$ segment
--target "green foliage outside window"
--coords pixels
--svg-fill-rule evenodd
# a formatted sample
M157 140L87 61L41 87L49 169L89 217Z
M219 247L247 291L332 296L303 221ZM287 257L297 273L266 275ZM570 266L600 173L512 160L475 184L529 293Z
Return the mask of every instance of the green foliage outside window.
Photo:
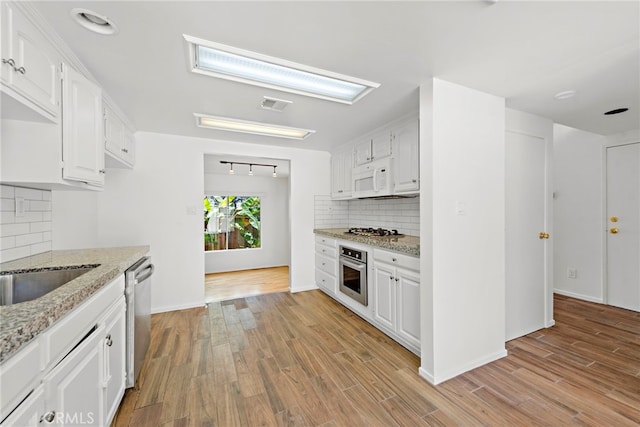
M257 248L261 247L260 232L261 227L260 216L261 205L259 197L251 196L204 196L204 237L205 251L218 250L226 250L248 248Z

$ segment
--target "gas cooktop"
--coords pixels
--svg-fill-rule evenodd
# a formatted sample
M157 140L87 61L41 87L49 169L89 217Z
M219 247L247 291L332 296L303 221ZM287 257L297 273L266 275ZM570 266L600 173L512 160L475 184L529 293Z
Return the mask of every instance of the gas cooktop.
M390 230L381 228L363 228L353 227L348 230L345 234L349 234L361 236L374 237L383 237L387 236L398 237L403 235L397 232L399 231L395 229Z

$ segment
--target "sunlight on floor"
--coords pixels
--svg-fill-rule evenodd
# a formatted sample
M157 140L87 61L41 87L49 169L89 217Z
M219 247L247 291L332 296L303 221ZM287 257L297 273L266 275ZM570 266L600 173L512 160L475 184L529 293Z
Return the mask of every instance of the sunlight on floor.
M218 273L214 273L205 275L205 302L215 302L274 292L285 292L289 290L289 266L257 269Z

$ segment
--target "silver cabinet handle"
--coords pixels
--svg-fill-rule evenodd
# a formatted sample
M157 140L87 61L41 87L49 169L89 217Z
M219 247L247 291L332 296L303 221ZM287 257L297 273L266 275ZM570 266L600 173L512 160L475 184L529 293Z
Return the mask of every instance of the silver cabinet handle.
M106 170L104 169L100 169L99 172L101 174L106 174Z
M395 278L395 281L396 283L399 282L399 278Z
M56 412L54 411L49 411L41 417L39 422L41 423L44 421L48 422L46 423L51 423L55 420Z
M122 148L121 151L125 153L128 153L128 150L126 148Z
M109 336L108 334L106 338L107 342L106 340L106 345L109 347L111 347L113 343L111 336L111 334L109 334Z
M15 62L12 58L6 59L3 58L2 61L3 64L8 64L13 68L15 69Z
M23 67L19 67L21 68L14 68L15 71L20 73L24 75L25 73L26 75L26 69Z
M397 262L397 258L392 258L392 262Z

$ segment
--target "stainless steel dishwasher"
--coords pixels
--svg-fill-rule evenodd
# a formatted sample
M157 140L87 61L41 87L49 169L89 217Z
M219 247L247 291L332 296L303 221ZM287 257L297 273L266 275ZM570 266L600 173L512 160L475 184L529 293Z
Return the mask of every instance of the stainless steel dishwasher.
M151 276L155 270L150 257L143 257L125 271L126 322L126 388L134 387L150 343L151 317Z

